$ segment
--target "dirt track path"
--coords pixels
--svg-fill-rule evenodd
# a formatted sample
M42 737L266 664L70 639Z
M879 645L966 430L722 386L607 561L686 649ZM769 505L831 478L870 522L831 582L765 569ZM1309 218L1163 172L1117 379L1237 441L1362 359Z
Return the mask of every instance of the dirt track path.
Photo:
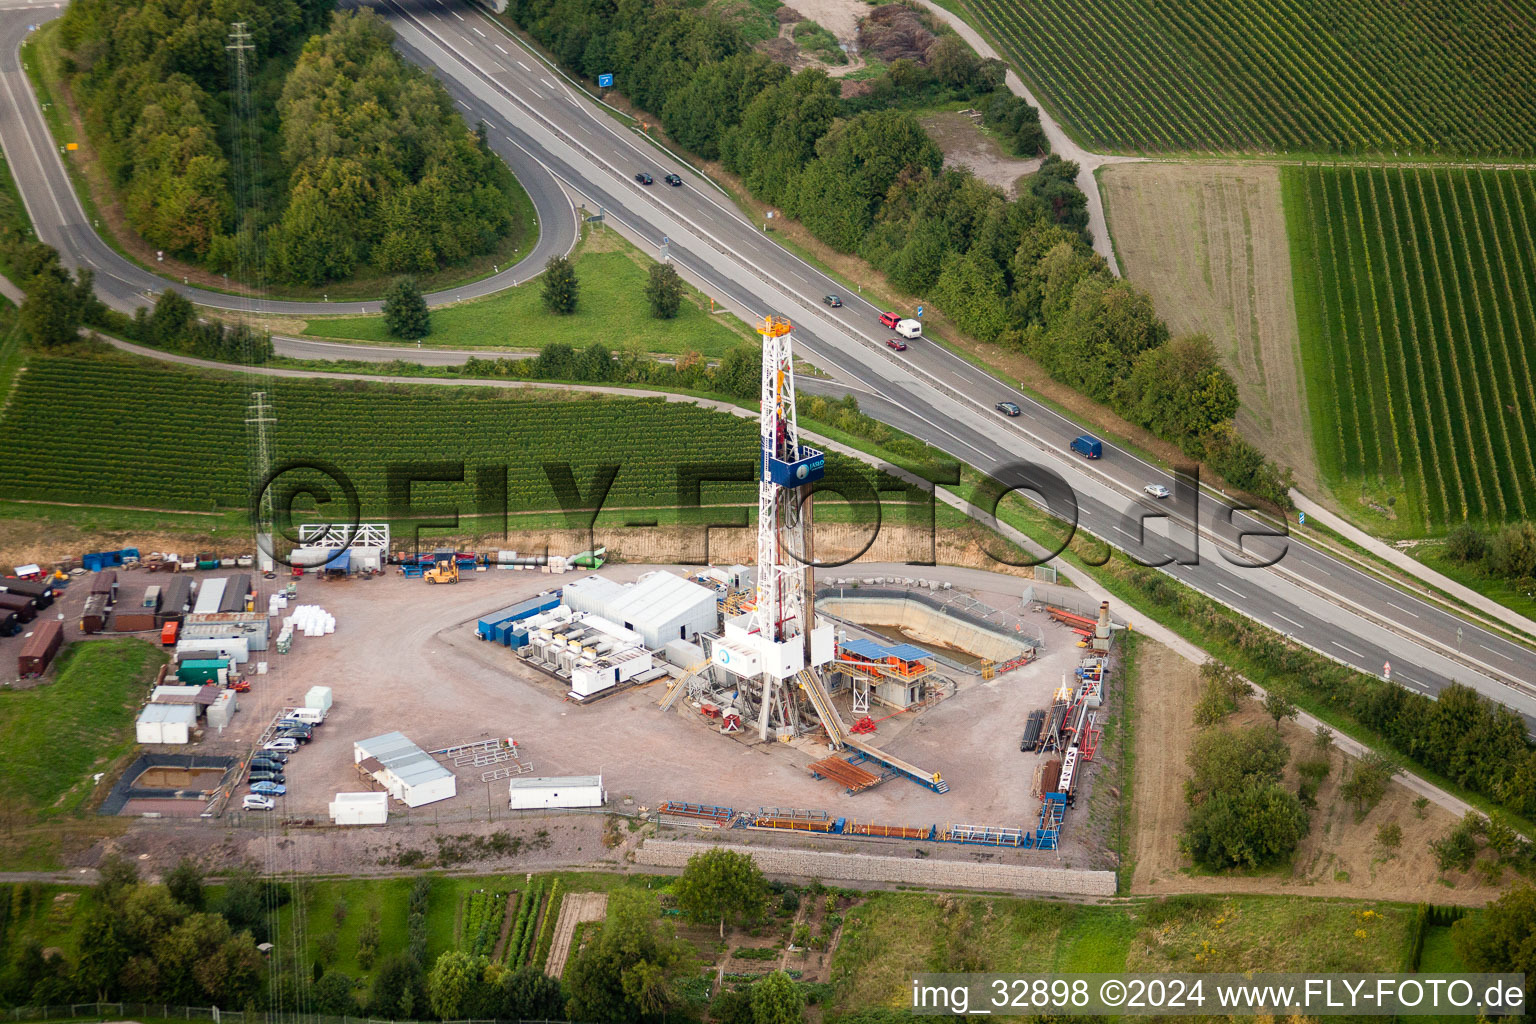
M1080 146L1067 135L1032 94L1011 67L1004 80L1009 89L1039 110L1041 125L1050 143L1052 152L1078 164L1079 172L1076 183L1087 199L1087 209L1094 250L1104 257L1112 272L1119 276L1120 270L1110 237L1095 171L1102 166L1121 163L1141 162L1143 158L1091 153ZM918 0L926 10L949 25L982 57L1004 59L979 32L958 15L946 10L931 0Z

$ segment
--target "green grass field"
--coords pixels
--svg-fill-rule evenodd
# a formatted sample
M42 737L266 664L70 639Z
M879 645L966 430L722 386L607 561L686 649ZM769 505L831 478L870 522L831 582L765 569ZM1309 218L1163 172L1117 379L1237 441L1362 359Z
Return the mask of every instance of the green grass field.
M843 937L833 961L834 1013L872 1007L907 1005L914 973L1005 969L1011 972L1222 972L1307 970L1375 972L1406 969L1414 912L1407 905L1273 897L1187 897L1114 906L1092 906L976 896L937 896L915 893L877 893L846 914Z
M1360 496L1395 509L1398 522L1371 521L1380 531L1404 535L1439 532L1465 520L1488 523L1536 516L1536 408L1531 404L1536 356L1536 277L1536 173L1525 171L1288 167L1281 171L1303 356L1320 470L1345 506L1354 509Z
M1524 158L1536 154L1536 31L1532 8L1491 0L1409 0L1386 9L1366 0L1280 0L1265 4L1242 4L1229 0L1038 0L958 0L972 21L990 33L1044 103L1060 115L1067 129L1093 149L1158 153L1200 150L1402 155L1482 154Z
M735 345L756 339L735 318L725 313L710 314L708 301L691 288L676 319L662 321L652 317L644 294L650 260L607 229L601 233L591 232L573 262L580 288L577 312L566 317L549 313L541 303L542 276L485 298L440 308L432 312L432 334L424 340L424 345L454 348L538 349L552 342L564 342L579 348L597 342L615 350L629 348L649 352L680 355L692 351L707 357L719 357ZM308 336L400 345L401 341L387 335L381 316L310 319L304 333Z
M166 659L162 651L139 638L76 641L61 649L48 684L29 689L0 691L0 789L4 799L29 812L46 814L74 811L92 794L92 773L102 771L133 747L133 716L158 666Z

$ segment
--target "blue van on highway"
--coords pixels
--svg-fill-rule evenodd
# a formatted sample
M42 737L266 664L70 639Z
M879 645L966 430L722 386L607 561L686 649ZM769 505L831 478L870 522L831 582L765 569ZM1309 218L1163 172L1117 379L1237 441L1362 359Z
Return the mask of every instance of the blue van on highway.
M1102 457L1102 442L1098 439L1086 434L1074 439L1071 443L1071 449L1084 457L1091 459L1097 459Z

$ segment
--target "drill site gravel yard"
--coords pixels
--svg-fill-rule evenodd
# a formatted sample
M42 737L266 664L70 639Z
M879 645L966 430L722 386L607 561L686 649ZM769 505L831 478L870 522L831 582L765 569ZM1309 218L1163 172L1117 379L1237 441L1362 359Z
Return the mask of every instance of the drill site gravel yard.
M1018 750L1028 712L1044 706L1081 655L1072 632L1035 614L1049 646L1042 658L989 680L949 670L960 683L957 693L919 712L894 714L876 704L872 716L888 715L868 739L883 750L941 774L951 789L942 794L898 777L851 797L833 781L813 778L805 767L830 753L819 729L790 743L757 742L755 729L731 736L682 700L668 713L657 709L667 678L580 705L566 699L571 683L531 667L507 648L477 637L478 617L582 576L494 570L465 573L458 586L433 586L397 575L323 582L311 576L299 581L296 603L320 605L337 620L334 634L318 637L295 636L291 652L252 654L270 666L239 699L239 711L222 735L208 728L202 742L178 751L243 756L283 708L302 705L311 686L331 686L335 700L328 717L285 766L287 792L271 816L283 821L329 824L328 805L338 792L378 789L355 765L353 742L398 730L427 752L495 737L515 739L534 776L602 775L611 810L635 814L671 800L755 810L762 806L827 810L834 817L904 826L957 823L1028 829L1035 825L1040 803L1032 788L1039 755ZM1026 863L1110 866L1109 853L1088 836L1086 787L1057 852L969 847L863 838L829 839L838 850L892 853L918 845L937 858L982 856ZM533 812L509 812L507 779L481 780L485 767L457 766L457 796L412 809L390 802L390 830L427 825L503 823ZM652 565L609 565L598 574L622 584L659 568ZM260 827L262 812L239 812L240 784L225 823ZM990 579L1017 599L1018 580L966 572L967 581ZM139 571L120 573L125 591L159 578ZM261 600L285 581L260 581ZM838 695L840 713L851 723L846 694Z

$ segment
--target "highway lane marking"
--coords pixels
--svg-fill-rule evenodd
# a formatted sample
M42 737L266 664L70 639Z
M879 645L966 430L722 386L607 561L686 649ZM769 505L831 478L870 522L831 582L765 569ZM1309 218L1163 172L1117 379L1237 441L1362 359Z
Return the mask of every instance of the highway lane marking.
M540 80L544 85L552 91L556 91L556 87L546 79L541 77Z
M516 61L520 67L521 67L526 71L532 71L525 63L518 59Z
M456 11L452 11L455 17L462 22L466 20L462 16Z
M1509 662L1514 663L1514 659L1484 644L1479 644L1483 649Z
M1280 613L1276 612L1276 617L1277 617L1291 624L1299 629L1305 628L1304 625Z
M483 38L486 38L485 34L477 27L471 26L472 29L475 33Z
M1399 605L1394 602L1388 601L1387 604L1396 609L1415 618L1420 618L1419 615Z
M505 55L509 55L507 51L500 46L500 44L493 44L498 51Z
M1243 595L1238 591L1217 580L1213 580L1212 583L1216 586L1228 591L1230 593L1241 598Z
M467 110L472 109L468 104L461 100L457 100L457 102Z
M1365 656L1358 652L1336 641L1329 641L1332 645L1337 647L1358 658L1362 658Z

